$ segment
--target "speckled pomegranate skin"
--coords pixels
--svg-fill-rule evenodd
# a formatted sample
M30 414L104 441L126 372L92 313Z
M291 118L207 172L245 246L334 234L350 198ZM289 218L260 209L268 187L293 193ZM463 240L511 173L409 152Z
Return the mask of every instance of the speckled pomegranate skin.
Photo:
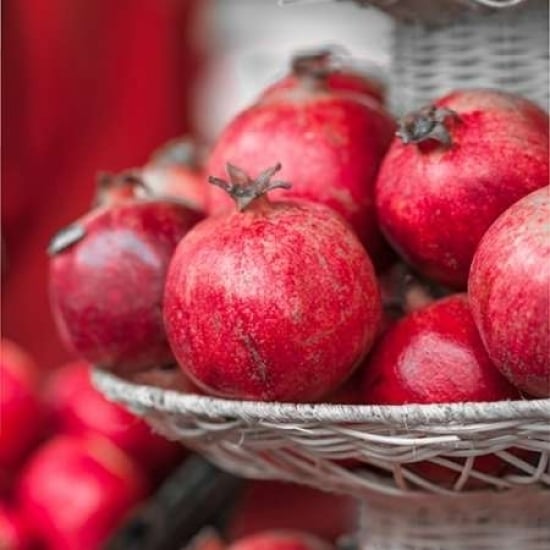
M500 373L492 363L486 352L473 320L466 294L460 293L436 301L424 308L414 311L389 328L365 365L363 383L362 381L364 403L397 405L419 403L483 402L519 398L519 393Z
M224 175L226 162L237 165L253 176L276 161L283 165L280 178L293 184L291 190L277 190L270 196L274 199L288 197L306 199L321 203L334 209L348 221L376 264L386 247L376 221L374 202L374 183L381 160L389 145L395 128L393 121L387 113L372 100L333 92L298 88L293 90L284 90L254 105L240 114L225 128L213 149L207 165L207 174L220 177ZM211 187L208 199L208 211L214 214L232 206L230 200L221 190Z
M513 205L494 222L481 241L473 261L468 284L468 291L474 318L490 357L505 376L520 389L533 396L550 397L550 187L545 187L530 194Z
M235 211L208 218L190 231L177 248L168 272L165 295L165 324L171 347L182 368L196 383L210 393L232 398L289 401L314 400L334 389L347 378L369 349L377 331L381 315L380 297L371 262L358 240L341 218L322 205L304 202L270 202L262 196L242 212Z
M332 545L320 538L309 533L292 530L273 530L259 532L240 539L229 546L229 550L330 550L334 548Z
M360 94L372 98L381 104L385 104L385 93L384 86L374 78L370 78L365 75L357 73L346 69L341 70L335 70L328 75L326 81L327 88L332 91L342 91ZM291 73L274 83L261 93L260 99L263 100L282 90L292 90L301 87L303 77Z
M530 102L517 96L489 90L466 90L453 92L436 102L436 106L449 108L458 114L459 121L448 120L446 124L452 138L452 146L448 148L433 141L404 144L399 138L395 138L381 167L376 185L376 205L382 229L388 239L406 260L426 275L442 283L458 289L466 289L468 272L477 244L491 223L509 206L530 192L548 184L549 157L548 138L548 115Z
M424 308L414 311L399 321L388 330L363 366L362 402L368 404L392 405L469 402L488 402L520 398L520 394L499 372L488 357L473 320L466 294L460 293L436 301ZM408 467L433 482L445 485L452 485L460 475L452 470L422 461ZM496 474L506 466L495 454L475 458L475 468L486 473ZM467 484L471 488L478 483L472 479Z
M96 209L71 226L84 232L83 237L51 256L50 267L50 296L55 319L64 341L79 356L89 362L122 374L174 361L166 339L162 319L162 300L165 277L170 258L180 239L202 217L198 213L174 202L154 201L127 201L108 208Z

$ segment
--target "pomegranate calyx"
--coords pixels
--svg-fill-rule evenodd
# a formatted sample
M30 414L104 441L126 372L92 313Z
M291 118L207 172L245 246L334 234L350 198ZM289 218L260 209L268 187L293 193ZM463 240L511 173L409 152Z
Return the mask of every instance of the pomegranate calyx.
M143 198L152 194L148 186L146 185L138 171L126 171L119 174L113 174L105 172L98 173L96 181L96 193L92 205L93 207L113 205L125 200Z
M317 89L324 89L327 85L327 78L341 67L341 61L336 48L323 48L318 50L305 52L294 56L291 62L291 71L306 88Z
M229 181L212 176L208 178L209 183L221 188L229 194L235 202L239 211L243 211L252 203L261 197L264 197L268 192L277 188L289 189L292 185L287 182L277 180L273 181L271 179L281 168L281 164L279 163L265 170L253 180L247 173L230 163L227 163L226 170L229 177Z
M312 52L308 52L296 55L292 58L291 65L292 72L297 76L312 76L318 78L324 78L330 74L334 69L334 52L328 48L326 49L322 49Z
M49 244L47 250L48 255L52 256L56 255L64 250L80 241L86 234L85 227L77 223L73 223L60 230L54 235Z
M434 140L448 147L452 144L452 137L445 123L451 118L458 121L457 113L444 107L438 107L434 105L430 105L407 115L398 121L398 129L395 134L402 140L404 144L415 143L421 143L428 140Z
M157 167L182 166L197 170L201 164L202 151L191 137L187 136L181 138L177 138L168 142L153 152L150 159L150 163Z

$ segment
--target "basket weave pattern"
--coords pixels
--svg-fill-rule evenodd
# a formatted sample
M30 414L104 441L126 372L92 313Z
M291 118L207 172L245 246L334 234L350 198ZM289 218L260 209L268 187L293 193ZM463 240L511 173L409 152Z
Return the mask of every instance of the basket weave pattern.
M522 4L520 8L500 11L489 15L467 14L442 27L432 27L404 22L398 22L395 27L393 61L390 71L391 104L395 112L399 114L415 109L455 89L478 87L490 87L523 95L547 109L549 104L548 1L531 0Z
M100 390L112 399L124 403L164 435L199 451L224 468L245 477L283 479L322 487L329 490L360 496L375 492L388 495L404 495L416 490L440 494L453 494L472 486L505 489L527 485L550 486L550 399L482 404L386 406L302 405L234 401L168 391L146 386L137 386L97 370L93 378ZM430 481L413 467L418 461L427 461L457 473L453 484L447 487ZM477 468L474 458L495 453L507 465L501 474L488 474ZM461 459L459 464L450 459Z

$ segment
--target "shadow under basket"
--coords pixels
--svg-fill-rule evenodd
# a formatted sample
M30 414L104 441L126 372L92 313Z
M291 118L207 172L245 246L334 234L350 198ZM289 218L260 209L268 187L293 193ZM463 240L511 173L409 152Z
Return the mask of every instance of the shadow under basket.
M93 372L93 382L106 397L124 405L135 414L144 418L156 432L196 450L225 470L247 478L286 480L308 485L324 490L356 496L363 502L360 538L364 550L460 550L510 549L519 550L547 550L550 546L550 399L437 405L377 406L271 403L229 400L166 390L152 386L138 385L97 369Z

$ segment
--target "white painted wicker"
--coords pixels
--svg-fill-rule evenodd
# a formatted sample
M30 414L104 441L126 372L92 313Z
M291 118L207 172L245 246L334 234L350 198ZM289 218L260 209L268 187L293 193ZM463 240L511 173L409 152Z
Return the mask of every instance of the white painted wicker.
M489 87L520 94L548 109L550 92L548 34L549 17L547 0L533 0L523 3L514 9L503 10L486 15L468 13L454 20L447 25L435 27L401 21L396 22L394 30L392 64L390 68L390 102L394 111L399 114L415 109L454 89L469 87ZM440 2L429 2L434 6Z
M124 404L147 421L154 430L199 452L224 469L244 477L287 480L362 498L364 508L361 542L362 550L547 550L550 546L550 399L475 404L387 406L369 406L243 402L175 392L131 383L96 369L93 375L94 384L109 398ZM426 478L425 471L415 470L414 465L420 460L457 473L453 485L443 486ZM507 465L502 472L485 473L477 468L473 458L495 453Z

